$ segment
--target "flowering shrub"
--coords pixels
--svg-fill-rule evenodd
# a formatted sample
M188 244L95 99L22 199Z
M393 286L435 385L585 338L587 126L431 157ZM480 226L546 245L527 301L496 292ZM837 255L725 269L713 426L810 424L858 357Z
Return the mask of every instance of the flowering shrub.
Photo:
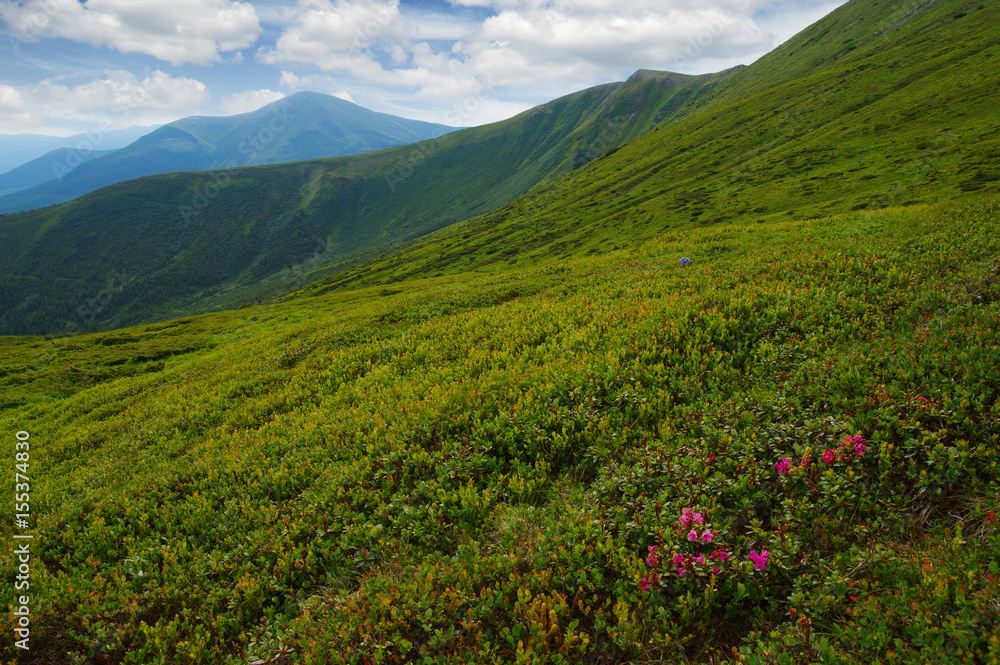
M0 340L6 382L17 389L0 410L5 431L32 430L32 502L37 504L32 564L32 660L58 662L188 663L708 662L742 658L744 662L991 662L997 653L1000 478L996 335L1000 306L991 272L1000 248L1000 206L985 205L947 214L890 211L831 219L685 231L683 242L712 258L695 272L668 270L676 245L577 259L517 272L459 275L346 293L65 340ZM61 343L43 364L32 354ZM836 297L816 298L817 283Z
M863 456L867 448L861 435L845 435L842 440L839 448L834 448L826 449L821 458L827 465L831 464L836 460L843 461Z

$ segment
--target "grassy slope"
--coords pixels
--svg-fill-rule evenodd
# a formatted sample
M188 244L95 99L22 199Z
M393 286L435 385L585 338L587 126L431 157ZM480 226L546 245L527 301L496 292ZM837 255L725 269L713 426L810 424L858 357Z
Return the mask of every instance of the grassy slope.
M626 84L611 84L569 95L507 121L458 132L434 140L371 154L300 163L208 173L173 173L114 185L60 206L0 218L0 233L6 235L0 253L5 278L0 283L1 331L15 334L103 329L243 303L300 285L307 270L345 261L364 251L402 242L506 203L546 178L600 156L710 91L724 77L664 75L638 78Z
M830 218L692 230L598 257L571 259L549 268L421 280L105 333L56 339L8 338L0 348L8 391L0 428L31 433L32 510L36 521L32 563L32 650L16 662L243 662L238 658L301 662L411 662L422 654L436 662L511 662L534 655L541 662L708 661L739 646L747 662L804 662L814 648L836 662L986 662L998 656L997 575L1000 415L997 411L1000 201L984 199L966 204L852 213ZM645 561L653 544L663 557L728 552L718 574L693 563L681 579L664 564ZM691 544L677 519L687 506L703 513L713 545ZM819 457L847 434L865 438L865 454L826 464ZM771 556L765 570L755 570L748 553L767 549ZM784 456L795 468L786 476L773 467Z

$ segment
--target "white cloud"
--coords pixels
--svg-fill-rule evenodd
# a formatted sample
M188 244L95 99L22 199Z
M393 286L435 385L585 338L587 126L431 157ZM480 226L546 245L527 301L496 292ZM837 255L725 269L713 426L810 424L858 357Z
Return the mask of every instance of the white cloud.
M300 14L296 17L295 24L283 32L273 49L263 49L257 54L260 61L271 64L295 62L315 64L324 71L340 70L359 64L355 56L369 49L408 44L408 29L400 14L397 0L299 0Z
M220 107L225 115L235 115L254 111L268 104L279 100L285 97L285 93L264 89L259 90L250 90L225 96L221 101Z
M752 13L771 4L764 0L562 0L448 0L455 7L478 8L457 10L451 20L436 25L436 14L400 6L397 0L298 0L299 13L271 49L258 50L259 62L304 65L359 86L380 86L418 102L436 101L441 109L478 100L478 110L466 116L460 124L474 124L502 119L492 114L522 107L605 81L619 80L639 68L698 72L698 62L731 65L754 60L775 46L775 35L756 21ZM816 6L833 7L815 0L800 0L799 4L815 11ZM281 85L300 89L308 74L292 85L286 72ZM439 116L434 121L453 124ZM442 113L455 117L451 109Z
M70 87L57 80L47 79L33 85L20 87L0 86L0 133L36 132L49 134L66 133L68 128L83 131L99 128L103 131L135 125L161 124L189 115L209 101L207 86L199 81L184 77L172 77L162 71L151 71L142 80L128 71L106 70L103 77Z
M9 32L16 38L31 41L47 37L60 37L97 46L107 46L124 53L144 53L174 64L186 63L207 64L221 59L220 52L237 50L254 44L261 29L254 7L248 2L229 0L89 0L85 4L75 0L0 0L0 17L6 22Z

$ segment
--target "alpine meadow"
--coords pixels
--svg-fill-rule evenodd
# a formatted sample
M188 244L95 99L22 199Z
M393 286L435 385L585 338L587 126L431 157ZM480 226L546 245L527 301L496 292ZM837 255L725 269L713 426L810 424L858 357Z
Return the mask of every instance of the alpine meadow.
M581 91L506 120L372 153L214 171L167 173L121 182L58 205L1 216L0 417L12 490L15 472L27 477L0 517L8 626L0 660L12 664L748 663L1000 663L1000 120L1000 4L995 0L851 0L753 64L702 77L641 70L626 81Z

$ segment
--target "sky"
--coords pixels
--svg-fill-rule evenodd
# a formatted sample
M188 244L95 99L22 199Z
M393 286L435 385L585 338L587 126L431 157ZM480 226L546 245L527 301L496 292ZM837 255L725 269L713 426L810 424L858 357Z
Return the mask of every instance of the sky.
M638 68L702 74L752 62L840 5L844 0L303 0L0 0L0 134L32 133L59 136L159 124L194 115L230 115L250 111L295 92L307 90L331 94L376 111L454 126L472 126L500 120L563 95L607 82L624 80Z

